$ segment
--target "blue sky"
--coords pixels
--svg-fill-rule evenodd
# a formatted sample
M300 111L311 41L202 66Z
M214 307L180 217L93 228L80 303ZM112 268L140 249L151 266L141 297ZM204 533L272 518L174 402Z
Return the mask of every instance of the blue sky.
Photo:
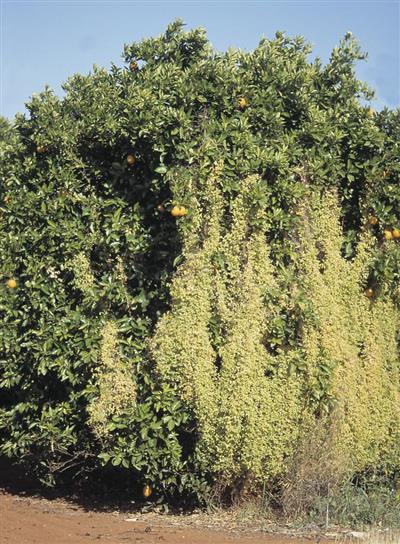
M348 0L286 1L174 1L85 1L1 0L1 86L0 113L10 118L18 111L24 112L24 104L34 92L40 92L47 83L58 94L62 93L60 84L76 72L87 74L93 64L108 67L112 61L122 65L123 44L160 34L171 20L181 17L189 28L201 26L206 29L210 40L216 49L224 50L231 46L249 50L255 47L261 37L273 37L277 30L285 30L289 36L302 35L314 46L314 52L326 62L332 49L348 30L359 39L362 49L369 52L368 62L359 64L358 76L377 91L377 99L373 105L378 109L385 105L392 108L400 106L400 0L385 1Z

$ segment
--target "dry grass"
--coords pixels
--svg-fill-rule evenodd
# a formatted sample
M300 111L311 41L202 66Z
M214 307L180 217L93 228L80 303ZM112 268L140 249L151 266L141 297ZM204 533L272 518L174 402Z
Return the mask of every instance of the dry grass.
M282 504L286 516L296 518L303 517L313 504L317 497L327 497L338 488L345 478L345 472L349 465L349 460L343 455L339 456L332 443L334 438L329 425L320 422L315 425L313 432L303 438L291 463L284 485L282 496Z
M339 544L348 544L356 542L359 542L363 544L400 544L400 530L393 530L389 531L372 532L366 535L365 538L356 539L350 535L343 538L338 539L337 542Z

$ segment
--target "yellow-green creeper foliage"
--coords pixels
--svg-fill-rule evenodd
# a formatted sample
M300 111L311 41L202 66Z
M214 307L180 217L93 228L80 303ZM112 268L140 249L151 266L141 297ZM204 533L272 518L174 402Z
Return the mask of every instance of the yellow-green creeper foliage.
M231 205L232 221L230 230L221 241L220 250L225 265L218 275L216 294L219 313L223 322L225 334L219 353L222 363L219 375L219 419L215 424L216 440L216 466L228 481L237 475L251 474L253 478L263 479L282 472L285 456L289 454L296 435L300 408L298 383L288 372L288 362L282 358L273 362L263 344L269 311L263 301L263 293L275 287L275 280L264 235L265 229L264 213L253 197L259 182L258 176L249 176L242 184L242 191ZM265 370L272 365L277 369L272 376L266 376Z
M123 285L126 286L128 280L127 278L122 259L119 255L116 261L115 270L116 279Z
M84 253L81 252L73 257L71 264L71 268L74 274L74 283L75 287L79 290L85 295L91 295L95 286L95 279L92 272L89 260Z
M219 228L219 221L222 214L222 203L219 192L216 186L217 180L214 174L205 184L210 206L207 223L208 233L201 247L199 242L197 248L193 248L193 239L196 234L196 221L194 227L189 224L186 229L186 240L193 250L187 257L177 273L171 285L172 310L164 315L158 323L156 333L149 345L157 364L157 368L164 379L177 386L186 402L194 407L207 450L213 442L213 423L217 417L216 406L217 402L215 358L216 354L211 344L208 326L212 316L213 280L212 256L218 247L220 235ZM191 207L192 217L196 217L196 210ZM193 198L191 206L196 206Z
M160 319L150 347L158 369L163 378L175 385L189 404L194 408L199 424L200 435L198 453L204 464L219 473L223 482L228 485L244 475L251 480L261 480L277 474L283 470L285 457L291 453L298 431L298 423L301 407L299 385L295 378L290 376L288 361L282 358L274 362L276 369L272 376L266 376L265 369L271 366L271 358L263 344L268 310L263 301L264 293L276 285L265 239L265 217L256 197L260 182L258 176L250 176L242 181L241 192L230 203L230 224L228 230L223 226L226 216L219 178L223 173L219 164L211 176L202 181L195 194L202 194L202 200L193 198L191 211L194 222L183 229L186 259L176 274L171 286L172 309ZM218 341L211 334L212 323L219 323Z
M94 375L98 391L98 396L89 407L90 423L97 434L104 437L107 435L107 425L115 415L119 415L135 406L136 402L136 388L133 374L126 362L121 359L121 355L118 348L118 332L116 324L110 320L103 326L101 334L101 345L99 363Z
M366 297L366 281L373 248L373 237L365 233L359 245L357 257L352 261L345 260L341 254L343 235L339 222L340 214L337 197L334 193L328 193L321 197L311 197L303 212L304 220L300 243L300 258L303 285L308 295L314 315L305 322L303 329L303 345L308 374L309 389L318 400L322 397L329 400L335 414L334 443L339 455L347 454L353 462L352 470L360 470L390 456L397 455L400 461L399 441L400 431L400 402L399 365L397 338L400 322L399 311L387 295L384 284L377 288L373 298Z

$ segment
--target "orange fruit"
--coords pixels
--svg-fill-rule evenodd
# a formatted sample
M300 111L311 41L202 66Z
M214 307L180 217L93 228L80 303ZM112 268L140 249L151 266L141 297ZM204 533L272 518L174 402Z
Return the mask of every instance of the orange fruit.
M17 287L17 283L15 279L11 278L6 281L6 283L7 287L11 289L15 289Z
M377 217L373 216L369 216L368 221L369 224L372 225L377 225L378 221Z
M387 240L391 240L393 238L393 234L392 233L390 230L385 229L383 233L385 239Z
M134 61L133 61L129 63L130 70L135 71L138 69L138 64Z
M135 157L133 155L129 154L128 156L127 154L127 164L129 165L133 165L135 162Z
M181 217L187 215L188 211L187 210L184 206L180 206L176 205L171 209L171 215L174 217Z
M180 215L180 207L178 206L173 206L173 208L171 210L171 215L174 217L179 217Z
M397 239L399 239L400 237L400 229L398 228L394 228L392 232L393 237Z
M146 498L150 497L152 493L152 490L150 486L149 485L145 485L143 489L143 496Z
M47 151L47 147L42 145L38 145L40 146L37 146L36 150L38 154L43 154Z
M248 104L246 98L242 97L241 96L238 100L239 107L242 109L246 108Z
M366 291L366 295L368 298L372 298L374 296L374 292L372 288L368 288Z

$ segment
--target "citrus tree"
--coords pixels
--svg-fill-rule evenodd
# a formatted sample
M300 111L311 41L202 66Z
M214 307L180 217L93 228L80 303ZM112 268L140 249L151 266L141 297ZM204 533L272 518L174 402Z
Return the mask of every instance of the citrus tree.
M399 432L397 413L399 368L397 350L400 261L399 111L374 112L367 104L374 94L354 76L354 62L365 57L348 33L325 64L307 59L311 47L301 38L292 39L279 32L273 40L261 40L255 51L215 53L202 30L185 31L177 20L159 37L125 46L123 69L113 65L109 71L95 67L88 76L75 75L65 82L63 99L46 89L27 103L27 114L1 123L0 250L1 373L0 428L1 454L30 464L45 481L81 475L93 469L121 471L147 498L153 488L162 498L187 495L202 501L212 487L257 490L261 485L274 484L287 472L299 441L322 420L328 431L343 436L342 447L346 454L358 444L351 467L358 471L381 461L398 470L400 457L393 447ZM349 408L337 381L345 373L354 398L364 395L359 410L366 417L370 407L377 417L367 421L370 434L364 435L346 416ZM367 314L364 333L359 326L340 357L333 346L354 316L345 312L355 296L358 316ZM326 276L310 286L306 271L331 270L338 264L339 279L325 292ZM366 389L358 392L353 370L365 366ZM374 328L387 310L392 317L387 331ZM390 382L390 390L382 413L376 401ZM375 338L379 348L372 359L364 355ZM368 385L371 374L377 376L383 389L375 390ZM342 321L330 329L330 315Z

